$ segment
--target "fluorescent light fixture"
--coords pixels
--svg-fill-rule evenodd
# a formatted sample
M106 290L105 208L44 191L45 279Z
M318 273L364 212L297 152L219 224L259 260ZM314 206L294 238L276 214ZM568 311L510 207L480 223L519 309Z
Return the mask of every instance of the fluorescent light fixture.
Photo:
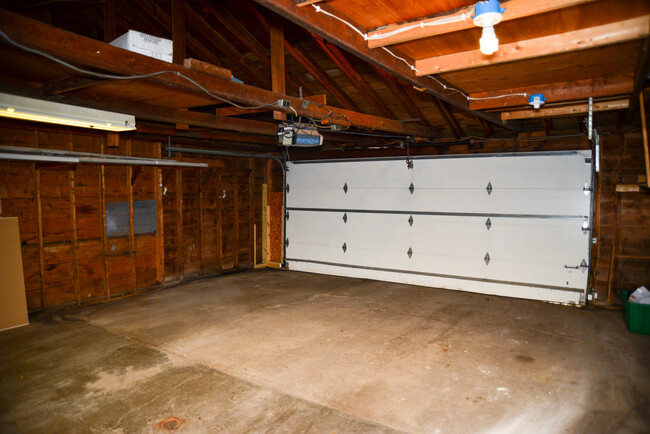
M0 116L17 119L65 125L117 132L135 130L135 116L93 109L53 102L0 93Z
M479 1L475 6L473 20L474 24L483 28L482 35L480 39L480 51L484 54L491 55L499 49L499 41L495 33L494 26L502 20L502 14L506 9L501 8L498 0Z

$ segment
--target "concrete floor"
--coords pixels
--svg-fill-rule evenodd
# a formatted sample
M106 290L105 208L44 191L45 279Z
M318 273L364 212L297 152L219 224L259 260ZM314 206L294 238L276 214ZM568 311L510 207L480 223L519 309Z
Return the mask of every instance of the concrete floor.
M172 415L184 420L177 432L383 432L400 431L437 433L650 432L650 337L627 333L618 311L586 310L536 302L337 277L263 270L195 282L118 302L33 318L31 326L0 332L0 432L160 432L154 425Z

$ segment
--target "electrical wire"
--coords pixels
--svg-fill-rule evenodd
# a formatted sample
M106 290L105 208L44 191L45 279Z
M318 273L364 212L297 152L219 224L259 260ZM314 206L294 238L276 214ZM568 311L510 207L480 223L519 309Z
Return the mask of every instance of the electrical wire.
M463 21L470 17L467 13L462 13L462 14L454 16L442 18L434 21L422 22L415 24L399 28L392 31L387 32L383 33L376 33L371 35L367 34L367 40L378 40L387 38L416 28L434 27L433 26L448 24Z
M431 26L445 24L464 20L469 16L464 13L458 16L445 18L427 23L421 23L392 31L381 35L369 35L363 32L351 23L327 11L323 10L320 6L312 4L312 6L317 12L322 13L335 19L341 22L352 29L366 41L373 39L380 39L409 30L419 27ZM504 98L516 96L521 96L528 97L529 93L516 93L487 97L471 97L466 93L459 89L448 86L444 83L436 78L432 75L427 75L427 77L433 80L445 90L451 90L451 94L458 93L462 95L467 101L476 100L486 100ZM414 65L404 58L397 55L392 51L385 47L380 47L386 52L397 59L403 62L413 71L417 74L421 73Z
M56 57L44 52L26 46L15 41L8 36L4 31L0 30L0 36L6 40L11 45L23 50L46 58L52 61L82 74L104 79L115 80L133 80L150 78L166 74L175 75L182 78L190 83L209 96L221 102L226 103L243 110L255 110L270 107L277 106L277 102L270 103L257 106L243 106L213 93L191 78L181 73L180 71L166 70L145 74L124 76L111 74L100 73L80 68Z

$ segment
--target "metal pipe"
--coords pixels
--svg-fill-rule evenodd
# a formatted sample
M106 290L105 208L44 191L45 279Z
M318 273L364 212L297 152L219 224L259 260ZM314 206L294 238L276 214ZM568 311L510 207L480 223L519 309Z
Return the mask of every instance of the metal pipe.
M165 149L169 152L175 152L222 156L246 158L267 159L273 160L279 163L282 169L283 175L283 203L282 218L285 219L286 211L286 193L287 189L286 164L286 160L276 156L265 154L244 153L240 152L228 151L209 150L193 148L175 147L169 146ZM283 219L283 259L282 268L286 268L286 237L285 222Z
M191 167L202 168L208 167L207 163L187 163L174 160L155 159L149 158L90 153L70 151L4 146L0 146L0 151L1 159L6 159L22 161L75 163L98 164L133 165L154 166Z
M71 157L57 156L45 156L24 154L8 153L0 152L0 160L10 160L25 161L46 162L69 163L79 163L79 159Z

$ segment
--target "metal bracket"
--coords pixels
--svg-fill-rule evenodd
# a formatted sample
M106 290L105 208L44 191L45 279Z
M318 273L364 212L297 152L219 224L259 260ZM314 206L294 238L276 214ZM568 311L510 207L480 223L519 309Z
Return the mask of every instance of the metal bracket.
M492 219L488 218L485 223L485 225L488 231L490 230L492 225L491 220Z
M414 192L414 185L412 182L409 187L409 190L412 195Z
M484 260L486 264L486 266L489 265L489 264L491 260L489 253L486 253L485 258L484 256Z
M345 242L342 246L342 249L344 253L347 251L347 246Z
M289 211L286 211L285 218L288 222L289 219Z
M582 231L584 234L588 234L590 230L589 223L588 221L584 221L582 225Z
M412 215L411 215L408 220L408 222L411 228L413 225L414 220Z
M493 192L493 187L491 183L492 182L489 182L486 188L486 190L489 196L490 194L491 196L492 190Z
M289 241L288 237L285 241L285 247L288 247L289 245Z
M343 190L346 195L348 191L348 186L346 182L343 187Z
M407 250L407 254L410 260L411 256L412 258L413 252L412 248L409 248L408 252Z
M290 187L288 183L286 186L286 192L289 193L290 191Z
M347 223L348 217L347 218L347 213L344 213L343 219L344 223Z
M587 129L589 136L589 140L593 140L594 136L594 99L591 97L589 97L589 115L587 118Z

